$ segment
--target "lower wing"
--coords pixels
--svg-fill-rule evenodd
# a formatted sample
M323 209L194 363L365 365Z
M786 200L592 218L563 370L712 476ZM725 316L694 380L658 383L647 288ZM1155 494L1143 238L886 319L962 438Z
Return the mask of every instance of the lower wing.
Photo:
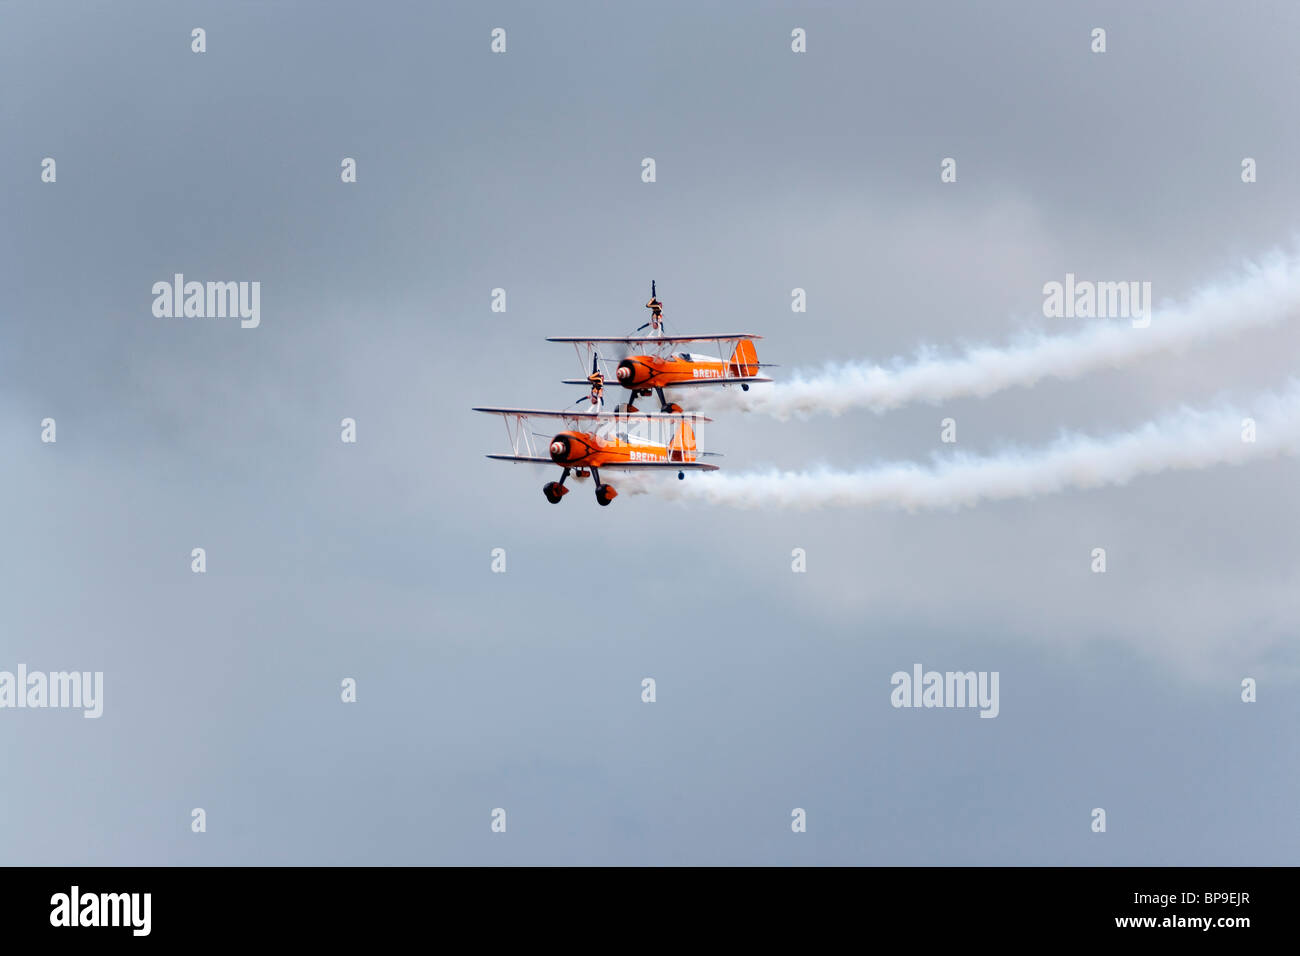
M752 376L744 377L725 377L703 378L679 381L664 385L664 389L674 389L682 387L717 385L764 383L773 382L771 378Z
M618 471L657 470L673 471L692 470L709 471L718 470L719 466L696 461L687 462L655 461L653 462L622 462L594 466L599 471ZM507 455L487 455L490 459L507 461L550 465L554 467L562 467L548 457L513 456ZM587 469L593 466L583 465L569 467Z
M489 459L517 462L553 465L557 464L549 457L542 457L499 455L486 455Z
M614 463L597 466L599 471L627 471L650 470L679 471L687 470L710 471L718 470L719 466L696 461L687 462L656 461L652 462L628 462Z

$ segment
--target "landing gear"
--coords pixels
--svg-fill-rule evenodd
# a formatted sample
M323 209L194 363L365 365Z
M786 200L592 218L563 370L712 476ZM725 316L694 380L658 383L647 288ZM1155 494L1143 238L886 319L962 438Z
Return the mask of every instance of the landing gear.
M742 391L746 391L745 392L749 391L750 386L746 383L742 383L741 385Z
M679 471L678 476L677 476L679 480L684 480L685 476L684 471Z
M661 412L678 414L682 412L682 408L677 404L668 402L662 388L655 388L661 404Z
M574 473L576 478L593 477L595 482L595 494L597 502L602 506L608 506L618 494L613 485L602 483L597 468L577 469ZM565 486L566 479L570 476L572 469L565 467L560 480L546 483L542 490L547 501L553 504L558 504L563 497L569 493L570 489Z
M595 494L598 504L602 506L608 506L617 494L613 486L601 483L598 470L592 467L591 472L596 483Z
M559 481L548 482L543 488L544 495L549 503L558 504L564 495L568 493L569 489L563 485L570 473L570 469L565 468Z

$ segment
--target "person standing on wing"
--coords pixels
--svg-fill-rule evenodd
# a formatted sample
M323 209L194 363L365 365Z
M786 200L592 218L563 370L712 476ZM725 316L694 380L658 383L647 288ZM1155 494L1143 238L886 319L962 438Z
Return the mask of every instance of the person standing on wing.
M603 398L604 376L601 371L595 371L586 378L590 384L590 390L588 398L590 405L587 411L592 412L600 412L603 407ZM579 404L584 400L580 398L575 404Z
M649 336L659 336L663 334L662 303L657 298L654 281L652 281L652 296L645 306L651 310L651 318L648 324L650 328Z

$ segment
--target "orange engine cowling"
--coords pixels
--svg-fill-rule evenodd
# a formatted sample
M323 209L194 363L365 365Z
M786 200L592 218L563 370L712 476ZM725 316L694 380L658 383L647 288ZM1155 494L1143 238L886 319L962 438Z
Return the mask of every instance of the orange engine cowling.
M556 464L569 465L584 459L597 450L591 443L591 436L573 432L563 432L554 436L549 447L550 456Z
M654 369L650 368L645 362L634 358L624 358L616 368L616 377L619 385L630 389L635 388L649 381L654 376Z
M570 460L572 445L567 435L559 434L555 436L550 445L550 454L554 462L562 464Z

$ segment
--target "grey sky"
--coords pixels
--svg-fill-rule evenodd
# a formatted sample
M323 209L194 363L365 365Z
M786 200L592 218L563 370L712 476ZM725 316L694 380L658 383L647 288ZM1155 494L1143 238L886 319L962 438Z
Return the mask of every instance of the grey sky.
M1299 516L1295 460L1144 478L1129 486L939 513L729 511L629 495L598 509L586 487L553 508L539 494L546 473L484 460L504 447L504 430L470 405L565 406L578 361L546 334L621 333L639 324L652 277L674 330L755 330L775 375L842 357L876 359L1074 325L1041 317L1041 284L1065 276L1151 280L1156 299L1177 298L1275 248L1296 248L1295 7L1291 4L680 4L380 4L346 8L281 3L0 4L0 390L5 454L0 668L104 670L105 713L0 710L0 861L24 864L454 863L1279 864L1296 862ZM1294 370L1298 330L1285 325L1131 367L976 400L789 422L723 415L703 437L729 470L822 463L844 468L941 455L939 419L955 417L963 452L1041 445L1067 429L1106 434L1191 405L1278 388ZM891 708L889 676L916 662L933 669L1000 671L1001 715ZM195 280L260 280L262 323L154 318L150 286L178 271ZM938 183L942 157L958 159L958 183ZM1108 53L1088 52L1092 27L1108 29ZM359 182L339 183L342 157L357 158ZM1108 549L1108 573L1089 573L1090 550ZM1243 156L1259 160L1259 182L1240 183ZM1245 676L1259 679L1259 703L1239 702ZM488 53L495 26L508 30L508 54ZM357 419L358 444L339 442L341 418ZM492 807L507 808L507 834L488 831ZM791 288L808 289L808 313L790 312ZM791 808L808 810L808 833L790 833ZM1091 808L1107 809L1108 833L1089 832ZM207 810L208 833L190 833L190 808ZM207 549L207 574L189 572L191 548ZM342 678L358 680L358 703L339 702ZM808 53L789 52L793 27L808 30ZM39 442L44 417L58 420L58 444ZM508 549L508 573L489 572L494 547ZM57 159L58 183L39 182L44 156ZM494 286L508 290L508 313L489 311ZM793 547L807 549L808 573L790 573ZM208 53L189 52L194 26L206 28ZM643 156L657 159L657 183L639 181ZM641 703L641 678L657 679L658 702Z

